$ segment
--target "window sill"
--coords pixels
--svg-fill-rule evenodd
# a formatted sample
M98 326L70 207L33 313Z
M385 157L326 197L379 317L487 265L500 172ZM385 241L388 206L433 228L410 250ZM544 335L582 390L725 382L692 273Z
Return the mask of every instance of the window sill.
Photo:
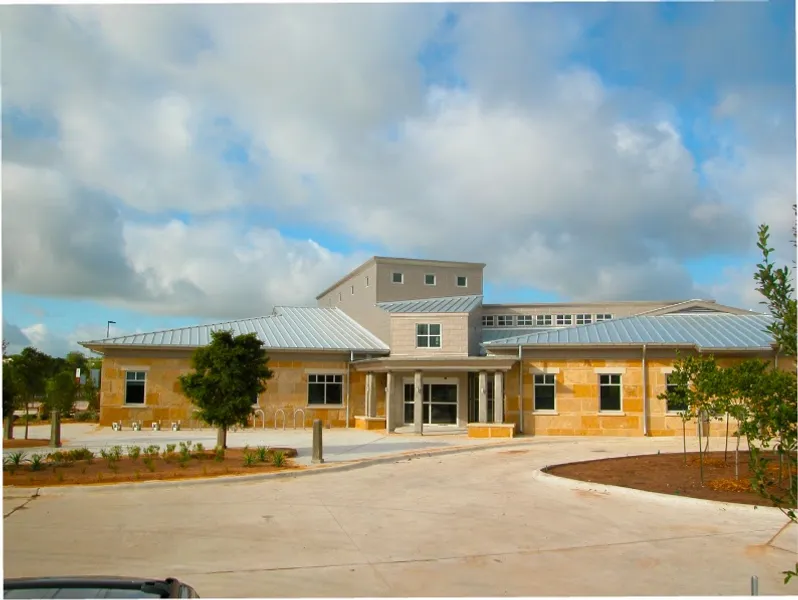
M345 408L344 404L335 405L329 404L318 404L316 405L306 405L305 409L318 410L330 409L331 410L340 410Z
M683 415L683 411L666 411L666 416L669 416L680 417Z
M559 416L559 412L555 410L535 410L534 409L533 414L537 415L552 416Z
M129 408L148 408L146 404L130 404L126 403L122 405L124 406L122 407Z
M626 413L623 411L600 411L596 413L596 416L626 416Z

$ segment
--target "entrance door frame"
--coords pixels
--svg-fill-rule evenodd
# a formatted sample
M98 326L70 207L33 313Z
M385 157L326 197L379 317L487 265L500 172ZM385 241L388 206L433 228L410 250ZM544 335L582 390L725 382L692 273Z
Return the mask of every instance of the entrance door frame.
M422 377L422 386L431 385L455 385L457 402L455 404L456 408L455 419L454 423L448 424L432 424L428 422L424 422L424 427L448 427L457 428L460 418L460 382L459 378L453 377ZM414 386L415 382L414 377L403 377L401 380L402 415L404 415L405 404L407 404L404 400L404 393L405 385L409 384ZM405 422L404 425L409 425L414 424ZM423 399L423 390L422 392L422 401ZM431 415L431 407L430 409L430 417Z

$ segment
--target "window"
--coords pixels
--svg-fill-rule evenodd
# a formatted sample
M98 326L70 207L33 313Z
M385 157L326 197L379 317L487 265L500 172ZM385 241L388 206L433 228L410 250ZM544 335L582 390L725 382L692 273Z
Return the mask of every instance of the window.
M308 379L308 405L339 405L343 404L343 375L337 374L309 374Z
M533 315L517 315L517 326L533 326Z
M534 411L555 411L555 374L534 374Z
M369 287L369 276L365 276L365 287Z
M141 405L145 405L145 393L146 371L126 371L125 399L125 404Z
M556 324L559 326L572 325L572 315L568 314L558 314L556 317Z
M483 327L490 327L494 326L494 316L492 315L484 315L482 318L482 323Z
M675 382L671 380L671 374L666 374L666 388L668 396L666 410L668 412L676 412L685 411L687 408L687 404L684 391L679 389L680 386Z
M467 287L467 277L465 276L457 276L456 281L457 288L458 287Z
M419 323L417 326L417 348L441 348L441 324L423 324Z
M436 285L436 275L434 274L425 274L425 278L424 279L425 285L432 286Z
M353 285L351 286L350 287L350 291L351 295L354 295L355 291L355 287Z
M592 323L592 315L588 314L577 314L576 317L576 325L583 325Z
M600 392L600 400L599 411L616 412L621 411L621 374L602 374L599 376Z
M552 315L536 315L536 326L552 326Z
M499 315L497 318L497 325L501 327L508 327L513 326L514 322L514 315Z
M338 301L341 302L342 300L342 294L340 291L338 294Z
M612 319L612 314L596 314L596 319L595 317L596 322L606 321Z
M397 284L403 284L403 273L399 272L393 272L392 275L392 283Z

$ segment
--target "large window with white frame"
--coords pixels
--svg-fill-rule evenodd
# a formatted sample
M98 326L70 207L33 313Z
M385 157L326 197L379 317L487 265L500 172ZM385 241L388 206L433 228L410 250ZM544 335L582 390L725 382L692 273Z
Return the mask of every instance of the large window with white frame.
M441 325L432 323L418 323L416 326L416 348L441 348Z
M621 412L622 408L622 393L621 384L622 378L621 374L599 374L599 412Z
M434 274L425 274L424 279L424 281L425 285L430 286L435 286L436 284L436 275Z
M495 319L493 315L483 315L482 318L482 323L483 327L493 327L495 323Z
M125 404L132 405L145 405L146 371L132 371L126 371L125 380Z
M612 314L596 314L595 317L595 321L598 322L612 320L613 316Z
M592 323L592 315L590 314L577 314L576 317L576 325L583 325Z
M308 375L308 406L339 406L343 404L343 374L331 374L317 373Z
M557 314L556 317L556 324L559 326L567 326L572 325L572 315L568 314Z
M467 287L468 283L468 279L467 276L457 276L456 279L456 283L457 287L461 287L463 288Z
M668 396L666 403L666 411L670 413L678 413L687 410L686 391L680 388L672 378L672 374L666 374L666 389Z
M392 272L392 283L397 284L403 284L404 282L404 277L402 272Z
M552 326L552 315L536 315L536 326Z
M540 373L534 375L534 411L554 411L556 406L555 399L555 390L556 386L554 374L546 374Z
M497 326L502 327L509 327L513 326L514 322L514 315L497 315Z
M517 326L534 326L534 319L533 315L517 315Z

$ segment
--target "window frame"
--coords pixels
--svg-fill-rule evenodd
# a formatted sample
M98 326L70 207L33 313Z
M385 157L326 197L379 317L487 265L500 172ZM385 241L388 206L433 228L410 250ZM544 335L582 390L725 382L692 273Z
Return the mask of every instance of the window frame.
M495 327L495 321L496 323L495 315L482 315L482 326L485 327Z
M680 416L686 411L686 407L681 409L670 409L667 398L666 399L666 404L665 409L666 415L676 415ZM671 387L677 387L677 384L671 383L668 381L672 373L665 373L665 391L668 392Z
M391 277L392 284L400 285L404 284L404 273L396 271L392 272ZM399 280L397 282L396 278L396 274L397 275L399 276Z
M550 414L557 412L556 373L533 373L533 413ZM552 390L553 408L537 408L538 388L540 386L551 387ZM544 380L539 384L538 379L540 377ZM551 384L546 380L549 378L551 379Z
M582 313L574 315L575 319L575 325L579 326L580 325L587 325L593 323L593 314Z
M553 320L551 314L546 314L542 315L536 315L535 326L552 326Z
M416 342L416 349L439 350L442 346L442 325L438 323L419 322L415 324L416 326L416 332L415 336ZM433 338L438 338L438 346L433 346L429 344ZM427 333L419 333L419 327L427 327ZM434 335L431 331L432 327L438 327L438 333ZM422 338L427 340L427 345L420 345L419 342Z
M556 324L559 326L569 326L573 325L574 321L574 314L556 314Z
M455 281L456 287L463 288L467 288L468 286L468 277L464 275L456 275L455 277ZM460 286L460 279L464 279L464 283Z
M623 373L599 373L598 376L599 393L598 404L598 412L601 414L623 414ZM619 402L619 409L602 409L602 389L616 387L618 388ZM607 377L609 378L609 383L602 383L602 378ZM612 377L618 377L618 383L612 383Z
M345 406L344 387L344 373L332 373L321 371L315 371L307 374L306 408L317 409L321 409L330 408L339 409ZM311 403L311 385L324 385L324 403ZM336 404L327 402L327 388L330 386L340 386L340 402ZM313 379L319 377L324 377L326 381L314 381ZM339 380L327 381L327 377L337 378Z
M437 285L437 277L435 273L425 273L424 276L424 282L425 286L429 286L432 287ZM428 283L427 280L428 277L432 277L432 283Z
M516 318L517 326L521 327L530 326L534 326L535 322L534 315L517 315Z
M504 315L496 315L496 327L513 327L515 322L515 315L502 314ZM502 320L508 320L509 318L509 323L502 323Z
M355 293L355 287L356 286L352 285L350 287L350 295L354 295Z
M613 315L609 313L599 313L601 314L596 314L595 317L594 321L595 323L608 321L613 319Z
M146 400L148 373L146 369L133 368L122 369L125 375L124 381L125 385L124 390L124 406L129 407L145 407L147 404ZM142 402L128 402L128 389L129 383L138 383L140 380L142 383ZM131 381L127 378L129 374L142 374L144 378L140 379L136 378Z
M369 277L367 274L365 277L365 287L369 287L370 283Z

